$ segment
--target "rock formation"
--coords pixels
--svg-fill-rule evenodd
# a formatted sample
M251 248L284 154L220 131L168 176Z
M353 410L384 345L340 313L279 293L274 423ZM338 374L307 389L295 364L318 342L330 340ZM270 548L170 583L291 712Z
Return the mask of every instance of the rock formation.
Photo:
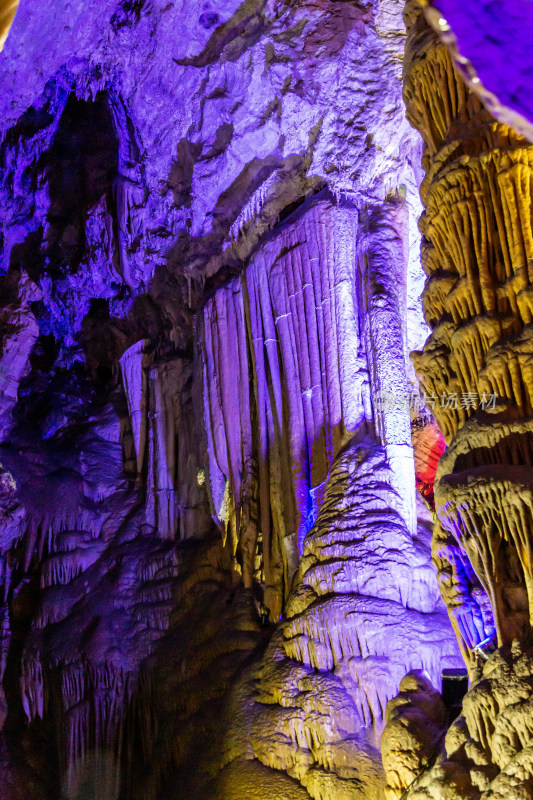
M502 643L527 632L529 621L527 591L528 560L523 540L527 498L527 419L531 413L527 359L530 314L528 305L531 222L528 197L531 148L517 133L494 120L460 81L443 46L439 44L416 3L409 4L407 16L413 15L406 66L406 94L410 119L422 129L428 143L424 158L427 174L421 190L426 208L420 225L423 233L422 258L428 278L423 294L425 313L433 332L421 352L414 353L414 361L428 398L446 397L446 403L436 403L435 415L450 446L440 464L436 492L441 523L457 539L490 597L499 639ZM512 516L503 510L506 496L516 509ZM500 546L508 550L505 560L497 556ZM474 519L477 513L489 515L483 523ZM431 96L428 91L428 76L433 76ZM499 488L504 475L508 482L505 490ZM464 640L469 650L479 642ZM500 568L510 570L506 576L497 574ZM475 496L485 496L485 503L476 502Z
M441 697L421 670L413 670L401 680L399 694L388 704L385 717L386 725L381 742L384 768L387 776L386 798L392 800L402 797L405 792L418 777L432 762L439 751L447 721L447 713Z
M405 262L397 220L405 209L393 202L359 212L353 201L338 202L318 195L309 208L303 207L292 225L288 222L256 252L240 279L217 291L204 308L203 342L209 463L209 483L217 518L231 531L234 551L238 551L245 585L251 586L260 530L264 578L267 589L265 602L274 620L278 619L290 588L304 540L322 503L326 479L335 456L355 433L376 432L395 466L391 479L396 482L398 500L394 501L412 533L415 525L413 459L404 350L400 311L406 297L395 297L395 286L406 286ZM374 417L373 409L381 394L384 401ZM362 264L358 272L355 267L360 256Z
M42 0L22 3L0 57L0 780L6 800L152 800L258 798L368 800L425 792L503 791L527 768L528 639L531 607L529 421L533 408L529 359L531 234L529 142L490 114L454 72L449 52L425 21L420 3L407 4L408 47L403 105L401 69L405 40L401 3L262 0L174 0ZM462 667L463 655L473 681L460 720L448 734L440 692L443 669ZM518 696L519 737L512 740L510 707ZM420 225L426 285L419 257L419 183L425 210Z
M445 797L486 800L490 798L508 798L529 797L531 790L531 702L533 665L530 652L515 641L513 645L502 647L488 658L478 679L473 682L464 700L462 712L447 731L444 742L426 769L421 759L422 774L413 780L409 790L404 796L418 800ZM428 709L424 708L424 720L428 723ZM415 739L414 752L420 747ZM407 759L413 759L410 752Z
M517 0L488 3L478 0L463 4L458 0L430 0L426 10L427 18L449 48L460 74L496 118L520 131L531 141L533 137L533 107L530 96L530 71L529 44L533 30L533 11L528 0Z
M428 556L429 535L422 525L414 540L397 506L387 449L367 439L347 445L335 461L328 477L324 500L315 524L307 535L297 576L281 623L257 673L259 692L257 700L264 708L256 713L257 724L252 730L251 743L257 759L297 777L313 798L381 798L384 782L376 755L386 705L409 670L427 671L435 684L440 684L443 667L460 666L455 641L447 624Z
M449 730L434 765L419 763L420 774L416 776L417 742L406 755L403 772L399 753L391 766L390 785L406 789L405 798L529 797L533 772L523 703L527 703L530 675L529 654L532 615L529 428L532 411L528 359L531 338L530 287L532 224L530 197L532 147L518 132L495 120L463 82L446 49L426 22L421 3L412 0L405 9L409 34L405 66L405 94L409 118L423 134L426 144L423 161L426 172L421 191L425 209L420 225L423 236L422 259L427 278L423 296L425 315L432 332L423 349L412 356L427 398L444 398L433 411L449 445L436 470L435 495L437 518L432 547L442 592L470 674L471 684L460 715Z
M0 51L4 44L18 6L18 0L2 0L0 7Z

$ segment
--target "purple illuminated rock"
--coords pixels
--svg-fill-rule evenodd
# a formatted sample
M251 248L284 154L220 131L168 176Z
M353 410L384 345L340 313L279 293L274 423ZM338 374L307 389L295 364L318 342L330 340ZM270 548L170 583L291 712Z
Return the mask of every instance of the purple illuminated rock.
M262 536L267 605L274 620L278 618L292 581L305 535L314 522L323 498L326 477L337 453L353 436L373 432L386 448L397 498L394 502L412 533L416 527L414 464L408 403L408 385L401 308L405 308L407 279L402 226L397 221L408 214L402 202L364 207L360 213L348 198L338 205L332 197L319 197L268 239L255 255L241 277L218 290L203 310L205 416L209 458L209 485L217 519L231 537L247 585L251 585L259 530ZM353 265L361 262L354 275Z
M155 800L162 792L176 798L346 796L379 791L384 779L376 746L383 709L409 668L427 668L436 684L440 667L458 654L440 604L427 541L428 514L417 527L408 392L417 386L407 353L426 337L420 306L418 163L421 143L404 117L400 75L404 35L400 3L379 0L360 6L328 0L281 4L272 0L161 3L138 0L42 0L21 6L0 59L0 259L2 311L2 401L0 577L7 599L1 608L0 671L4 671L0 716L8 715L0 741L0 774L13 774L29 800L34 785L46 800L100 787L107 800L121 792L130 800ZM52 757L41 766L42 734L51 732ZM4 770L3 744L18 756Z
M256 710L250 738L254 754L264 763L295 774L313 797L381 798L385 783L378 752L387 702L396 695L402 680L409 670L426 671L435 686L440 686L443 667L462 665L455 638L449 626L446 609L436 590L434 574L428 557L429 535L421 524L414 541L400 514L396 510L392 476L386 449L367 440L359 444L350 443L337 457L328 478L324 501L315 524L306 537L302 558L283 621L272 640L266 656L256 673L257 701L263 707Z

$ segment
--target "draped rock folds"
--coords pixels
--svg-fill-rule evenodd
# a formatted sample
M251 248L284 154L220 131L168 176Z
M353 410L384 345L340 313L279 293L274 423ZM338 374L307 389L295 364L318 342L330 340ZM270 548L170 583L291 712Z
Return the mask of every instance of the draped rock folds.
M228 531L242 567L245 585L252 585L259 532L261 537L263 575L267 588L267 606L276 620L291 584L305 535L315 520L323 498L325 481L336 454L355 433L376 432L395 468L390 476L397 491L395 502L412 533L415 526L413 458L404 347L400 316L401 303L405 303L405 263L398 219L402 205L392 201L381 208L365 207L360 213L348 200L338 204L328 196L313 201L260 248L241 277L219 290L204 308L202 326L205 412L209 457L209 481L215 514Z
M528 725L522 730L522 716L530 694L531 668L529 649L533 603L531 560L532 501L531 452L532 379L530 362L533 339L531 304L533 245L531 190L533 175L533 148L515 131L492 118L456 73L446 49L426 23L421 2L411 1L406 6L408 37L404 79L409 118L424 136L426 147L423 161L426 172L421 191L425 209L421 222L423 267L428 275L423 297L425 315L432 332L423 350L412 356L426 394L437 399L434 412L449 445L438 465L435 496L438 519L433 538L433 558L438 570L440 586L473 683L463 702L463 713L451 726L436 762L418 777L406 768L412 785L405 798L445 798L530 797L533 774Z
M251 734L251 745L258 760L296 776L314 798L342 797L351 800L382 797L383 776L375 753L387 701L393 697L406 672L414 670L426 671L437 685L444 666L459 666L460 660L427 556L427 535L422 527L414 541L397 507L386 449L367 438L360 443L350 442L335 459L327 483L324 500L316 521L305 539L303 554L283 620L271 642L264 661L256 671L258 708Z
M436 586L425 523L416 524L414 463L402 316L406 301L405 206L398 196L380 204L322 193L303 205L266 239L240 277L217 289L204 306L201 327L205 417L209 458L208 476L214 514L225 534L246 585L264 589L263 601L273 620L283 615L262 661L254 668L255 688L249 741L256 761L296 778L312 798L379 798L384 781L377 750L386 705L408 670L425 670L437 686L444 667L461 665L458 649Z
M416 498L411 417L410 400L418 385L406 353L427 334L421 318L417 170L420 139L405 119L400 76L405 34L398 0L339 2L335 0L40 0L22 4L1 56L0 85L0 423L0 728L0 792L3 800L6 748L25 800L52 800L99 792L99 800L229 800L233 798L378 798L384 782L377 746L384 710L408 670L425 670L437 686L442 668L459 664L459 650L438 592L429 547L430 512ZM432 488L435 463L430 424L418 450L418 479Z
M421 187L425 210L419 226L423 234L422 261L428 277L423 297L425 316L433 330L423 350L415 353L413 359L427 396L433 399L435 415L451 449L439 468L436 493L442 525L459 539L472 559L477 558L469 538L485 539L491 555L474 569L491 597L505 595L493 604L499 641L511 641L514 634L527 631L529 615L524 594L530 581L525 533L512 536L515 515L503 510L502 491L518 515L520 531L525 531L528 490L529 438L525 422L532 414L531 393L533 388L529 356L532 330L530 304L533 256L531 200L533 148L511 129L492 119L456 73L444 47L427 24L419 3L407 4L406 18L410 27L405 69L405 95L411 120L421 129L427 144L424 160L427 175ZM510 549L506 559L497 555L501 547ZM429 78L438 63L440 78ZM483 522L472 518L478 511L486 516ZM497 567L498 561L514 565ZM508 581L499 573L508 570ZM464 454L454 460L452 452ZM467 642L470 649L479 642ZM522 619L514 625L511 618Z

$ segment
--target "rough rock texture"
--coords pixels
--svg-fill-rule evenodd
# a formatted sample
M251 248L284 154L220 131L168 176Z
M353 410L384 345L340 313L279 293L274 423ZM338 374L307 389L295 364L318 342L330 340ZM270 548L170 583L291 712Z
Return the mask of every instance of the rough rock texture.
M530 346L529 278L531 227L529 195L532 149L516 132L493 120L457 76L444 46L439 44L416 2L407 5L407 18L411 27L406 62L406 97L411 120L423 130L427 143L424 161L428 173L421 190L426 208L420 226L423 233L422 260L428 277L423 294L424 310L432 332L423 349L412 356L428 398L434 398L436 419L450 445L437 472L436 497L440 522L470 562L491 600L499 642L509 642L517 635L526 635L529 625L527 527L529 466L528 427L531 410L527 356ZM462 633L465 648L470 650L491 632ZM449 582L443 567L443 588ZM445 549L435 557L446 559ZM506 508L506 502L512 503L512 514Z
M315 524L305 539L303 554L285 614L257 673L259 702L267 707L257 715L257 725L252 729L251 742L255 754L261 761L296 776L315 799L339 798L382 798L383 780L377 752L387 702L395 695L404 675L411 670L426 670L435 684L440 686L443 667L460 666L456 642L447 621L428 556L429 532L422 526L413 540L403 517L397 512L386 448L366 440L348 444L335 460L327 482L324 500Z
M531 101L530 80L531 66L530 43L533 32L533 10L528 0L499 0L489 3L479 0L464 3L459 0L430 0L426 13L429 21L448 46L462 77L478 95L494 117L522 132L529 140L533 140L533 105Z
M532 147L519 133L494 119L462 81L445 48L427 23L420 3L415 0L405 6L409 32L405 66L405 95L410 120L422 131L426 144L423 162L427 174L421 189L425 210L421 220L423 265L428 276L423 295L425 317L433 331L423 349L412 356L428 399L443 396L433 411L449 444L436 469L435 497L438 520L433 536L433 553L441 589L473 683L463 702L463 712L447 733L444 749L435 763L415 781L417 746L392 762L390 786L409 787L404 798L448 798L531 797L533 769L523 703L527 704L531 674L529 654L533 608L531 569L531 381L528 362L531 346L532 220L530 198Z
M407 209L397 197L383 204L357 206L358 198L345 198L340 202L321 192L268 237L239 278L218 289L204 307L202 342L209 463L208 479L216 515L232 545L237 567L242 569L244 584L263 591L260 602L273 619L284 616L260 665L255 669L256 691L248 745L256 759L297 779L314 799L380 797L383 781L377 748L386 704L409 669L426 669L438 686L443 667L461 664L438 592L429 554L429 534L424 522L416 525L414 466L401 309L406 305L406 263L402 243Z
M439 752L447 721L447 713L441 697L423 672L420 670L411 672L401 680L399 694L388 704L385 717L386 725L381 741L383 763L387 778L385 793L386 800L394 800L401 797L423 770L429 766Z
M426 670L437 687L442 667L460 664L459 652L438 591L428 543L431 514L415 494L416 475L430 498L440 438L430 413L409 408L410 396L421 399L407 352L422 345L428 331L421 318L417 183L421 142L406 120L401 95L401 61L405 37L399 1L376 0L362 4L332 0L225 0L221 3L148 0L23 0L0 58L0 602L0 776L9 800L94 797L102 800L259 798L378 798L385 781L377 749L385 707L408 670Z
M531 720L531 708L533 685L533 663L530 650L522 648L517 641L511 646L503 647L489 657L478 680L474 682L464 700L462 712L447 732L443 746L433 766L416 779L406 797L418 800L444 797L465 800L502 800L510 798L528 798L532 797Z
M404 346L399 308L405 305L406 267L398 221L406 211L402 203L393 201L381 207L358 209L346 199L339 207L331 196L301 208L298 218L275 233L256 253L240 279L217 291L204 310L204 371L209 461L209 483L217 517L231 532L234 550L238 553L245 585L252 585L259 533L267 603L274 620L278 618L295 572L304 539L322 503L325 482L334 457L354 433L377 432L396 468L391 477L398 491L397 505L412 532L415 526L414 473ZM380 395L393 400L378 405Z

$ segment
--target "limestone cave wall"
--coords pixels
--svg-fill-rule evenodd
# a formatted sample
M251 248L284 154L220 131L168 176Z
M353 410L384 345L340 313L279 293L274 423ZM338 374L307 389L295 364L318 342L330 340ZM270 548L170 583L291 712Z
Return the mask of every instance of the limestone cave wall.
M0 9L0 212L0 796L9 800L254 800L379 800L384 797L473 797L528 783L516 774L527 767L531 584L529 418L533 412L528 335L531 318L530 143L494 118L453 69L450 53L427 22L420 3L394 0L224 0L218 4L193 0L23 0ZM471 684L461 715L442 744L449 714L440 695L443 672L461 672L466 663ZM521 742L508 743L514 718Z
M447 49L427 22L421 2L408 2L406 9L408 33L405 68L405 95L409 118L425 137L425 177L420 191L425 207L421 220L422 260L427 276L423 297L425 315L432 331L423 349L412 356L427 395L452 394L459 400L434 410L448 443L437 470L435 489L437 517L433 538L433 552L441 589L469 671L470 685L460 713L448 730L445 719L435 728L435 700L430 705L425 684L407 686L391 708L385 740L389 774L389 796L476 798L529 796L531 783L530 738L528 717L531 604L530 553L530 379L527 366L532 326L528 300L531 290L531 143L503 122L495 120L464 82ZM392 748L402 729L412 742L404 751ZM422 746L433 724L433 752L429 755Z

